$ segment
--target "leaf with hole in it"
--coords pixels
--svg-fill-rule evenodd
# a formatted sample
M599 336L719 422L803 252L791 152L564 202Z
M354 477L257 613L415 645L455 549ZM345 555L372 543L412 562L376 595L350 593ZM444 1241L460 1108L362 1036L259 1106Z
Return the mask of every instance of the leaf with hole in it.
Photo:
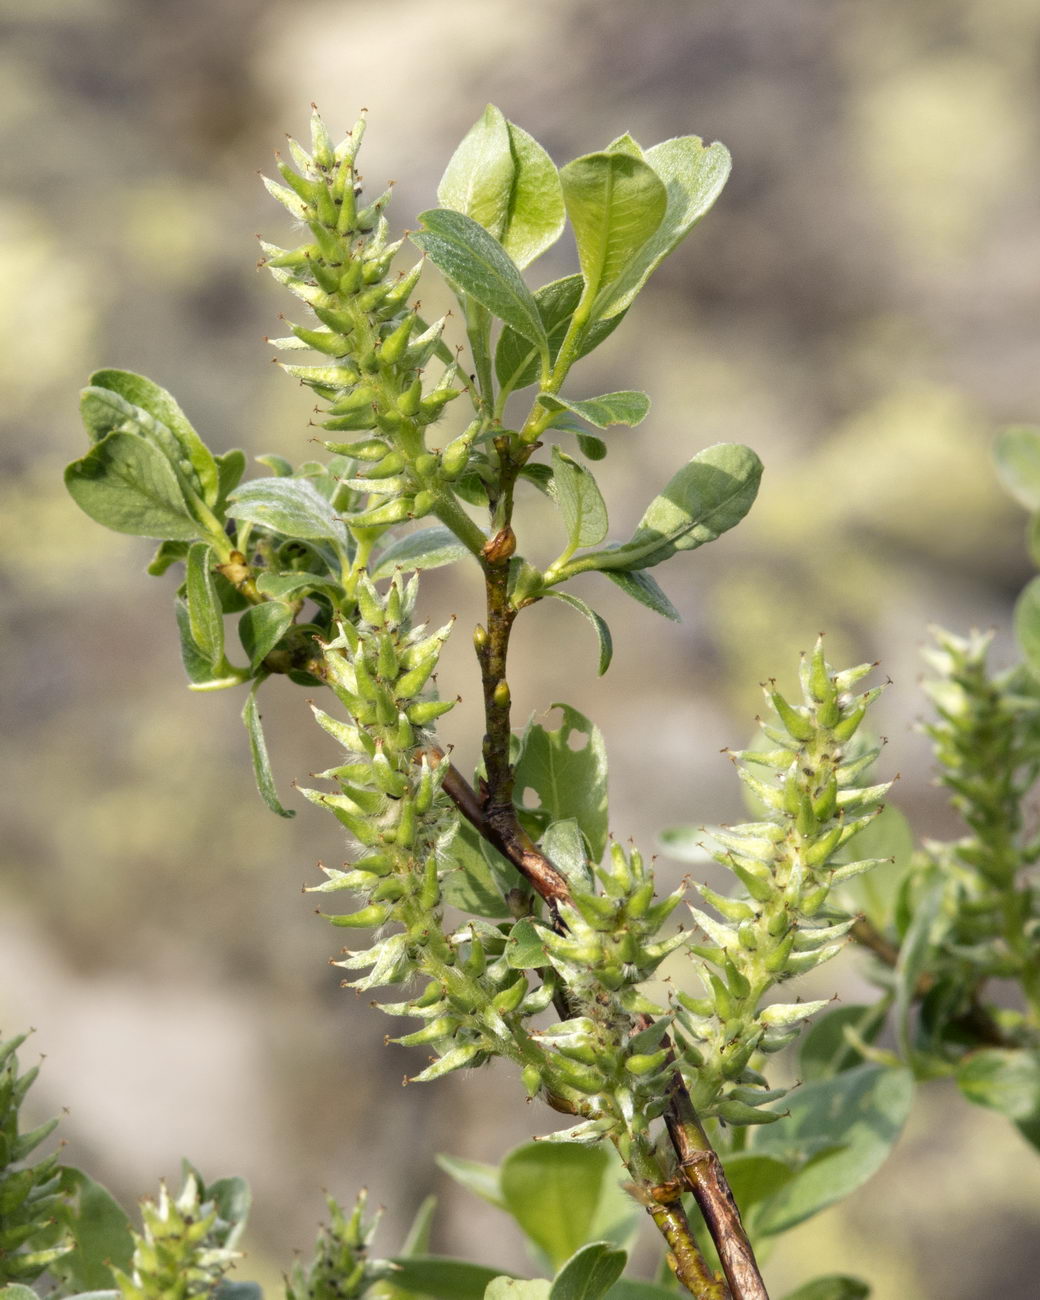
M227 512L233 518L252 522L288 538L311 540L332 540L345 549L348 545L347 529L327 499L305 478L269 477L250 481L237 487L230 495Z
M202 536L203 530L192 514L177 477L166 456L155 445L136 433L116 431L104 436L85 456L69 465L65 472L66 487L78 506L91 518L114 531L162 540L193 541Z
M603 540L608 530L607 509L592 473L554 446L551 455L553 474L550 489L563 518L571 549L594 546Z
M610 291L660 226L667 207L667 190L648 162L624 152L598 152L577 159L562 168L560 174L566 207L575 235L581 269L585 282L582 300L592 305L590 320L607 319L624 308L614 305Z
M601 1300L620 1277L627 1261L627 1253L614 1247L610 1243L600 1241L590 1243L580 1248L561 1268L554 1279L549 1300Z
M550 359L554 363L584 288L584 277L578 273L551 282L535 291L534 297L547 335ZM507 326L501 333L495 355L495 370L500 386L510 391L521 389L537 381L539 373L539 355L537 347L523 336ZM575 361L591 352L615 330L623 318L623 312L605 322L597 322L584 331L575 355Z
M522 800L528 789L536 796L537 804L524 803L524 810L544 826L572 817L576 819L589 844L592 859L597 862L605 851L607 840L607 760L602 734L585 716L565 704L553 704L552 708L562 710L562 723L552 732L532 720L522 737L521 750L515 769L515 789Z
M671 479L659 495L649 504L630 542L573 558L565 567L565 576L594 569L636 571L657 565L681 550L692 550L719 537L742 520L756 498L763 465L753 450L738 444L717 444L702 451Z
M257 679L250 690L241 716L248 732L255 780L258 791L270 810L287 819L296 815L294 810L286 810L278 800L256 697L262 679Z
M570 593L549 590L544 593L545 597L560 600L574 608L590 622L597 637L599 649L598 675L606 674L612 659L613 651L612 636L608 625L604 619L584 601Z
M998 478L1012 497L1030 511L1040 510L1040 428L1025 426L1016 426L1003 430L997 437L994 444L994 457Z
M533 296L521 277L519 270L500 244L477 222L461 213L446 209L431 209L419 215L425 229L411 236L412 241L427 254L443 273L465 293L538 347L540 355L547 356L548 348L544 327Z
M399 569L405 572L434 568L449 564L470 553L467 547L445 526L437 525L408 534L393 541L374 557L370 566L370 575L374 581L389 577Z
M529 134L507 120L498 108L491 104L459 144L438 186L437 197L441 207L461 212L478 222L500 242L518 267L525 267L560 237L565 219L561 188L557 171L548 154Z
M650 406L650 400L646 393L635 390L622 390L579 401L572 401L556 395L545 395L540 398L541 404L551 411L570 411L597 428L605 428L614 425L636 426L646 417Z

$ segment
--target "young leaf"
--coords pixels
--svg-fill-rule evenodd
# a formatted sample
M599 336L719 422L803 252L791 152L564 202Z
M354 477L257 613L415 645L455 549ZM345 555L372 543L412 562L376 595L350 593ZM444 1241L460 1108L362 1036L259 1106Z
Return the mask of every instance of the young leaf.
M548 410L568 410L599 429L615 425L637 426L646 416L650 406L650 399L644 392L624 390L580 401L571 401L558 396L544 395L539 400Z
M429 569L453 563L458 559L469 554L467 547L445 526L437 525L416 531L393 541L373 558L370 568L370 575L375 581L392 576L396 570L408 571Z
M593 880L583 836L576 820L571 818L563 821L553 822L546 830L540 841L542 850L575 888L587 892L592 888Z
M294 613L291 607L278 600L268 600L245 611L239 622L239 635L242 645L250 659L251 669L256 672L266 657L293 623Z
M584 279L579 273L550 282L536 291L534 295L548 340L550 360L555 360L583 291ZM495 358L496 375L502 388L511 391L521 389L537 381L539 372L539 350L523 336L507 326L500 335ZM603 322L597 322L584 332L575 356L575 361L588 354L616 329L623 318L623 313Z
M337 602L343 598L343 585L331 576L303 571L291 571L282 574L265 571L257 577L256 585L259 592L277 601L286 601L313 592L322 592Z
M89 379L92 387L111 391L145 412L161 423L173 435L198 478L203 500L212 508L218 500L220 489L220 473L217 460L201 439L171 394L149 379L135 373L112 369L95 372Z
M111 1287L114 1281L112 1266L128 1271L134 1249L129 1218L107 1190L80 1170L62 1166L60 1174L65 1205L61 1214L61 1224L73 1240L73 1249L50 1266L51 1272L76 1292Z
M550 1294L550 1300L602 1300L623 1272L627 1259L626 1251L615 1249L607 1242L592 1242L578 1250L557 1273Z
M999 434L994 445L994 457L998 478L1013 498L1030 511L1040 510L1040 429L1027 426L1017 426L1006 429Z
M859 1039L868 1044L874 1042L883 1027L887 1010L886 1000L882 999L873 1004L840 1006L812 1021L802 1037L799 1053L799 1077L806 1082L829 1078L860 1065L862 1057L845 1036L845 1028L852 1030Z
M551 490L564 521L571 549L594 546L603 540L608 530L608 518L605 504L593 475L553 445L552 458L553 477Z
M216 589L213 572L214 552L208 544L198 541L189 548L186 564L186 598L191 635L202 656L208 661L211 671L216 673L224 657L224 636L223 613Z
M974 1051L960 1061L956 1073L957 1084L965 1096L974 1103L997 1111L1019 1124L1034 1124L1040 1120L1040 1052L992 1048Z
M222 511L229 493L239 484L246 468L246 457L244 452L239 449L232 449L222 455L215 457L218 475L218 492L216 508Z
M437 1154L434 1158L438 1166L460 1185L500 1209L507 1209L499 1185L499 1168L494 1165L442 1154Z
M518 269L498 242L477 222L461 213L445 209L431 209L419 215L425 230L411 236L413 242L424 251L446 276L480 304L538 347L539 354L547 357L548 345L538 308Z
M506 949L507 964L513 969L539 969L550 965L544 941L539 932L539 927L530 918L521 918L513 927L507 940Z
M469 215L499 241L519 268L524 268L560 237L565 219L561 188L557 171L547 153L527 132L507 121L499 109L489 104L481 118L464 138L449 163L436 193L441 206Z
M65 482L70 495L89 517L114 531L163 540L192 541L202 536L203 530L192 515L176 475L163 453L137 433L113 432L101 439L85 456L69 465L65 472Z
M608 625L604 619L584 601L570 593L549 590L544 593L545 596L563 601L583 615L592 625L598 639L599 651L598 675L604 675L609 667L613 652L612 636Z
M783 1104L787 1114L778 1122L755 1130L754 1153L770 1155L788 1163L804 1158L806 1153L818 1152L785 1187L763 1204L757 1227L761 1233L772 1235L783 1232L850 1194L869 1179L883 1163L899 1135L912 1105L914 1082L911 1071L866 1064L828 1080L807 1084L790 1094Z
M942 925L941 910L946 886L937 868L933 868L924 879L923 893L915 900L912 921L903 938L895 971L896 991L894 1006L894 1020L901 1056L911 1062L915 1055L912 1032L913 1020L912 1012L916 997L918 979L928 964L938 938L935 932L938 925Z
M497 1278L489 1284L482 1300L549 1300L551 1284L548 1280L541 1279L529 1280L519 1280L503 1276Z
M178 627L182 660L191 688L200 691L209 691L229 688L249 679L250 672L232 667L223 655L215 666L206 654L196 644L192 630L188 607L184 600L175 599L175 615Z
M250 521L287 537L317 540L331 540L346 548L348 542L346 528L324 496L305 478L269 477L250 481L238 487L231 493L227 511L233 518Z
M609 291L661 224L667 207L667 190L651 166L641 159L624 152L601 152L583 156L566 165L560 173L567 213L574 229L580 263L585 282L583 300L593 304L590 320L608 319L624 308L613 304Z
M468 823L459 819L452 836L442 848L446 858L456 869L447 871L443 877L442 894L445 902L473 915L495 918L510 916L509 907L489 861L489 856L495 853Z
M674 622L681 622L681 617L667 596L650 573L640 570L629 572L622 570L606 570L605 575L630 597L652 610Z
M278 815L287 818L295 816L295 811L283 808L278 799L256 700L257 691L263 679L259 677L251 687L242 714L243 721L248 731L255 781L258 790L268 807Z
M659 564L680 550L689 550L714 540L742 520L756 497L763 464L752 450L738 444L717 444L702 451L671 479L662 492L650 503L629 543L577 557L565 565L565 576L592 569L636 571Z
M539 799L539 807L531 810L543 824L575 817L588 842L592 859L597 862L605 851L607 840L607 761L601 731L579 712L564 704L553 704L562 712L563 720L558 730L550 731L532 721L525 732L515 774L515 789L521 797L529 788Z
M711 208L725 184L731 170L731 160L728 150L718 142L706 147L698 137L690 136L665 141L646 151L644 158L663 183L667 194L667 206L663 217L654 233L625 268L614 284L604 291L594 310L595 318L609 318L619 311L626 310L652 272L689 232L697 221Z
M1040 676L1040 577L1035 577L1028 583L1019 596L1014 608L1014 624L1016 637L1027 664L1034 675Z
M860 1279L846 1275L829 1275L814 1280L800 1287L786 1296L783 1300L864 1300L871 1295L871 1287Z

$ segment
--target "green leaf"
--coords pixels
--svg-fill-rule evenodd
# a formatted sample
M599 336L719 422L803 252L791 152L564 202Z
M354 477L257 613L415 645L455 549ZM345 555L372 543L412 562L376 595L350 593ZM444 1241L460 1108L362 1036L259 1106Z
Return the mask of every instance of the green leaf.
M763 1204L757 1229L766 1235L783 1232L850 1194L869 1179L882 1164L898 1138L912 1105L914 1085L912 1071L866 1064L830 1079L804 1085L784 1099L786 1114L780 1121L755 1130L753 1153L772 1156L787 1164L810 1158L789 1183Z
M588 460L597 461L604 459L607 454L607 447L604 441L593 435L578 433L577 440L580 451Z
M259 677L251 687L241 716L248 732L255 780L258 791L270 810L281 816L287 818L295 816L295 811L283 808L277 796L256 699L258 689L263 679Z
M955 1077L960 1090L973 1103L999 1112L1017 1123L1028 1125L1040 1121L1040 1053L1021 1050L988 1048L972 1052L958 1063Z
M843 905L851 913L862 912L879 931L886 931L893 919L898 883L908 868L915 846L914 834L904 814L894 804L888 803L837 857L841 863L867 859L878 859L880 864L838 886Z
M567 213L574 229L581 269L585 280L583 300L592 304L591 320L608 319L624 308L610 291L660 225L667 209L667 191L649 163L629 154L601 152L583 156L566 165L560 173Z
M622 1278L607 1292L607 1300L676 1300L676 1290L659 1285L642 1281Z
M538 924L528 918L521 918L513 927L507 940L505 952L507 963L511 969L538 969L551 965Z
M252 1282L239 1282L222 1280L213 1293L213 1300L263 1300L263 1293L258 1283Z
M296 570L279 574L267 570L259 575L256 582L257 589L261 594L269 597L276 601L287 601L313 591L327 594L337 605L343 597L343 588L341 583L329 575Z
M645 571L606 570L605 575L630 597L650 609L675 622L681 622L681 616L652 575Z
M994 457L997 474L1002 484L1012 497L1030 511L1040 510L1040 428L1025 426L1016 426L1004 430L997 436L994 446Z
M375 580L391 577L396 570L408 571L429 569L449 564L470 553L467 547L446 526L438 525L413 532L392 542L374 557L370 566L370 576Z
M66 1200L61 1216L61 1224L73 1240L73 1249L51 1265L51 1272L78 1292L114 1286L113 1267L129 1270L134 1248L129 1217L106 1189L77 1168L62 1167L60 1174L62 1192Z
M845 1035L845 1029L852 1030L859 1039L869 1044L875 1041L884 1025L887 1009L886 1000L880 1000L874 1004L839 1006L812 1021L802 1036L799 1053L799 1077L806 1082L829 1078L859 1065L863 1061L860 1053L850 1044Z
M238 487L231 495L227 513L238 520L247 520L290 538L331 540L346 548L348 532L328 501L306 478L269 477L250 481Z
M461 213L445 209L431 209L419 215L425 230L411 236L413 242L428 255L443 273L467 294L538 347L540 354L547 355L548 345L538 308L518 269L498 242L478 223Z
M276 600L268 600L245 611L240 620L238 627L241 643L250 659L250 667L254 673L258 670L266 657L274 648L293 623L294 613L292 607Z
M245 453L239 449L232 449L222 455L215 456L218 475L218 487L217 508L223 511L226 500L231 491L239 484L245 471L247 463Z
M901 1056L909 1062L913 1060L915 1053L912 1032L912 1016L916 998L918 979L928 966L939 937L937 927L942 924L940 914L945 888L945 883L936 867L923 878L924 890L916 900L911 923L903 938L895 971L895 985L894 1020Z
M565 218L559 175L550 157L528 133L508 121L494 105L489 105L480 119L463 139L449 163L436 193L441 207L464 213L480 224L500 242L519 268L525 267L560 237Z
M571 401L556 395L544 395L538 400L549 410L567 410L577 415L582 419L598 428L604 428L615 425L637 426L646 416L650 407L650 399L646 393L633 390L622 390L579 401Z
M605 538L608 528L608 515L601 493L592 474L553 445L552 458L553 478L550 489L563 518L571 548L595 546Z
M163 453L140 435L129 432L112 432L100 440L85 456L69 465L65 472L66 487L77 504L89 517L114 531L163 540L188 541L200 538L203 530L192 515L176 475Z
M209 657L200 650L196 643L192 632L188 606L182 599L175 599L175 613L179 634L182 661L192 690L207 691L230 688L249 679L250 672L232 667L224 656L215 667Z
M394 1269L389 1279L397 1286L431 1300L482 1300L490 1283L503 1274L503 1269L474 1264L464 1260L429 1255L393 1258Z
M871 1295L871 1287L860 1279L847 1275L831 1275L816 1279L785 1296L785 1300L864 1300Z
M604 1146L540 1142L526 1144L512 1151L503 1161L500 1172L500 1188L508 1210L528 1237L547 1257L556 1270L593 1237L619 1245L629 1240L639 1209L618 1186L625 1173L620 1163Z
M1014 611L1014 622L1016 637L1030 669L1035 675L1040 676L1040 576L1032 579L1022 591L1016 603Z
M582 614L592 625L598 639L599 651L598 675L605 675L612 659L613 649L612 638L609 627L603 618L585 602L572 594L549 590L544 593L545 596L561 600Z
M750 1222L755 1208L775 1195L792 1180L796 1172L789 1164L774 1157L751 1151L737 1153L727 1156L725 1163L726 1178L746 1223Z
M494 1165L442 1154L437 1154L435 1158L436 1164L455 1181L468 1190L500 1209L507 1208L500 1189L498 1167Z
M536 291L534 295L548 340L550 360L555 361L574 312L580 300L584 286L584 279L579 273L550 282ZM516 331L506 327L500 335L495 358L496 375L503 389L518 390L536 382L539 375L539 353L537 347ZM623 318L623 313L605 322L597 322L584 332L575 355L575 361L588 354L615 330Z
M222 1243L225 1247L232 1248L239 1242L245 1230L252 1205L252 1193L248 1183L242 1176L230 1176L218 1180L211 1184L205 1185L204 1200L213 1202L217 1209L220 1220L230 1226L223 1232Z
M484 1294L484 1300L549 1300L551 1284L548 1280L519 1280L501 1276L490 1283Z
M469 823L459 819L451 838L444 846L443 853L446 859L455 863L457 869L446 872L442 881L442 894L445 902L469 914L499 919L510 916L509 907L491 863L491 855L495 853ZM504 869L511 870L503 859L499 859Z
M717 444L702 451L677 473L647 508L631 540L626 544L576 557L566 567L567 575L592 569L634 571L657 565L680 550L691 550L713 540L736 525L746 515L757 494L763 464L752 450L738 444Z
M522 739L521 753L515 769L515 788L522 801L528 788L538 797L538 807L525 809L544 825L575 817L588 842L592 859L597 862L605 851L607 840L607 763L604 743L600 731L584 715L564 704L557 703L550 707L561 709L562 721L558 729L551 731L534 722L530 723Z
M542 850L576 890L587 892L593 888L594 878L588 859L586 844L578 823L573 817L562 821L553 822L546 830L539 843Z
M664 184L667 196L666 211L654 233L629 263L613 285L602 294L594 309L595 318L605 318L627 309L654 269L685 237L700 218L711 208L725 184L731 169L731 160L728 150L718 142L706 147L697 136L687 136L665 141L647 150L643 157Z
M627 1261L627 1255L625 1251L614 1248L607 1242L592 1242L578 1250L556 1274L548 1300L601 1300L621 1275Z
M18 1283L9 1283L0 1290L0 1300L39 1300L37 1293L28 1287ZM76 1300L82 1300L81 1296Z
M217 502L220 490L220 473L216 458L203 442L178 404L169 392L145 377L134 373L113 369L95 372L90 378L91 386L116 393L126 401L146 412L170 431L197 476L203 500L211 507Z
M224 658L224 635L223 612L214 581L213 566L215 558L212 548L204 542L196 542L189 549L186 564L186 601L192 639L213 672L217 671Z

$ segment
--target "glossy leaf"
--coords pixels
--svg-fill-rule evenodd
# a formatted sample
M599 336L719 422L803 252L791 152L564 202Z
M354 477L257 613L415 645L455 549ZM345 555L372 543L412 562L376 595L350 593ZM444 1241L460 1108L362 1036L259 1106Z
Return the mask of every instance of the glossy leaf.
M564 704L553 704L562 712L562 722L555 731L532 722L525 732L515 774L515 789L521 798L529 788L537 797L537 807L526 804L545 825L572 817L576 818L588 842L593 860L601 859L607 843L607 763L604 743L600 730L579 712Z
M605 674L612 660L613 650L612 636L609 627L603 618L584 601L570 593L549 590L545 592L545 596L563 601L583 615L592 625L598 639L599 653L598 675Z
M697 136L687 136L665 141L647 150L643 157L663 183L668 198L665 212L655 231L612 286L603 293L594 310L595 318L608 318L627 308L655 268L685 237L696 223L713 205L725 184L731 169L731 159L727 149L717 142L706 147Z
M307 478L268 477L250 481L236 488L229 498L227 513L238 520L247 520L287 537L314 540L331 540L346 548L347 542L346 528L328 501Z
M374 558L370 567L370 574L374 581L390 577L399 569L406 572L414 570L423 570L447 565L469 554L468 548L444 525L436 525L408 534L393 541Z
M702 451L674 476L646 510L630 542L577 557L567 564L567 575L591 569L636 571L657 565L680 550L690 550L711 541L736 525L746 515L757 495L763 464L752 450L738 444L718 444Z
M217 594L213 571L215 557L212 549L207 543L199 542L191 545L186 562L186 597L191 635L202 656L208 661L211 670L216 671L224 657L224 635L223 610Z
M392 1260L394 1270L390 1279L393 1284L409 1292L414 1292L430 1300L482 1300L490 1283L503 1274L501 1269L471 1263L465 1260L429 1255L423 1256L398 1257Z
M574 229L580 265L585 281L584 300L596 303L590 319L608 319L622 309L625 304L614 306L611 290L661 224L667 207L667 190L652 168L641 159L625 153L600 152L587 155L565 165L560 174L567 213Z
M1040 1053L1021 1050L988 1048L972 1052L959 1062L955 1077L960 1090L973 1103L995 1110L1017 1123L1034 1124L1040 1121Z
M674 622L681 622L681 616L652 575L644 570L628 572L623 570L606 570L605 575L634 600Z
M1040 510L1040 428L1025 426L1016 426L1004 430L998 435L994 445L994 458L998 477L1005 488L1020 504L1030 511Z
M295 816L295 811L285 809L278 800L256 697L262 679L258 679L250 689L242 714L243 721L248 731L255 780L257 788L269 809L278 815L287 818Z
M606 507L593 475L553 445L551 458L553 477L550 489L563 518L571 548L595 546L605 538L608 528L608 519Z
M505 1157L500 1170L500 1187L508 1209L526 1235L547 1256L555 1270L559 1268L587 1243L591 1235L617 1241L617 1234L627 1232L631 1221L628 1205L621 1208L626 1218L618 1218L618 1198L625 1199L616 1185L620 1169L603 1146L540 1142L522 1145ZM604 1220L614 1220L615 1232L603 1231Z
M568 410L598 428L606 428L614 425L637 426L646 416L650 407L650 400L646 393L633 390L622 390L579 401L573 401L557 396L545 395L539 400L549 410Z
M69 465L65 472L65 482L70 495L89 517L114 531L163 540L190 541L199 538L203 531L191 512L176 475L167 458L152 444L136 433L114 431L100 440L85 456Z
M109 390L147 413L169 430L198 479L202 499L211 507L217 502L220 490L220 471L217 460L201 439L176 401L169 392L145 377L134 373L115 369L105 369L95 373L89 378L92 388Z
M786 1186L763 1204L757 1230L768 1235L783 1232L850 1194L878 1170L897 1140L911 1108L915 1086L911 1071L866 1064L830 1079L804 1085L786 1097L783 1106L787 1113L780 1121L756 1130L753 1151L792 1164L811 1156Z
M601 1300L621 1275L627 1261L626 1252L615 1248L605 1242L592 1242L579 1249L556 1274L550 1293L550 1300Z
M784 1300L864 1300L871 1295L871 1287L860 1279L847 1275L828 1275L814 1280L787 1294Z
M548 154L527 132L507 121L499 109L489 104L481 118L464 138L449 163L436 193L441 206L469 215L498 239L518 267L525 267L560 237L565 219L562 192L557 171Z
M555 360L583 291L584 279L579 273L551 282L537 290L534 295L548 340L550 360ZM495 358L496 375L501 386L511 391L523 388L537 381L539 373L539 350L522 335L507 326L500 335ZM576 360L588 354L615 330L623 318L623 313L603 322L597 322L584 332L575 355Z
M413 242L424 251L445 275L478 303L547 353L547 341L538 308L518 269L498 242L477 222L461 213L445 209L431 209L419 215L425 230L411 236Z

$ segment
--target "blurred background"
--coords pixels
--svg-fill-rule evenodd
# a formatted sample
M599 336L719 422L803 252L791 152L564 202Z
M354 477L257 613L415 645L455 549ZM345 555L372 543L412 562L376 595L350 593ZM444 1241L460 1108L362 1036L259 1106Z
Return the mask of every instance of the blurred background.
M323 1215L322 1187L350 1200L362 1184L389 1210L378 1244L389 1251L425 1193L442 1195L434 1247L523 1266L510 1225L437 1175L436 1151L490 1161L550 1124L507 1073L488 1070L402 1091L421 1054L382 1045L391 1024L338 986L337 939L299 890L343 854L337 828L290 789L329 758L299 689L280 681L266 687L265 726L291 823L269 815L253 790L237 692L201 696L185 690L172 617L173 576L148 578L149 543L104 533L64 495L60 470L85 447L76 412L77 388L102 364L143 372L174 392L210 445L308 458L311 399L267 361L290 297L255 269L257 231L280 243L290 231L257 179L287 132L305 139L312 99L338 136L369 108L363 166L371 194L395 177L394 226L415 225L457 141L491 99L563 163L629 130L645 145L688 132L724 141L734 154L734 175L714 211L655 276L620 330L578 371L583 393L643 386L655 405L639 431L615 430L599 476L620 538L677 465L715 440L746 441L767 463L759 504L737 532L657 573L685 620L678 627L633 604L593 574L583 591L614 627L616 663L597 681L592 633L566 609L535 609L520 627L511 678L518 722L562 697L603 726L611 759L614 832L652 849L661 827L741 817L736 781L720 747L747 741L764 677L792 682L798 654L824 629L836 664L876 659L893 682L878 712L897 800L921 835L956 834L914 722L922 711L919 653L929 623L998 628L997 662L1008 661L1010 603L1029 575L1021 516L995 485L988 447L1002 424L1038 419L1040 9L1028 0L761 2L493 0L235 0L8 0L0 6L0 230L4 654L0 932L0 1023L9 1035L31 1024L47 1061L34 1101L41 1116L65 1107L66 1153L130 1203L191 1156L208 1176L246 1174L256 1196L246 1275L274 1280ZM851 1201L794 1232L769 1263L776 1294L829 1267L870 1277L878 1300L1034 1295L1040 1259L1040 1169L1003 1121L929 1085L894 1159ZM476 759L478 688L463 633L440 674L465 697L447 727L463 767ZM478 617L473 573L430 574L422 600L431 617ZM825 972L844 997L863 987L855 953ZM554 522L532 501L525 519L550 559ZM573 268L569 243L532 283ZM661 857L665 885L686 869Z

